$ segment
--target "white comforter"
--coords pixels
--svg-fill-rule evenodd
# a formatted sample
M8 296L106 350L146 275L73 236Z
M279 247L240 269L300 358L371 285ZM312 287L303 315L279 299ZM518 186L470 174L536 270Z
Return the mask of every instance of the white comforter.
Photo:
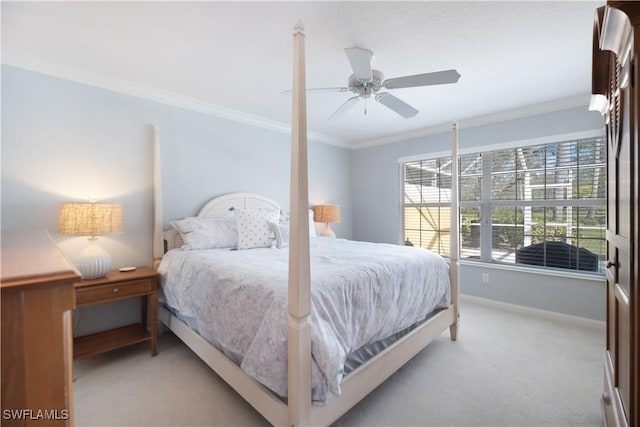
M313 400L317 405L326 402L331 393L339 396L344 364L348 354L367 344L380 340L412 325L435 309L448 306L450 299L448 266L440 256L422 249L395 245L357 242L340 239L314 238L311 243L312 312L310 317L312 337ZM270 249L232 250L171 250L165 255L159 268L164 294L168 305L179 313L204 338L236 356L245 372L281 396L287 396L287 295L288 249Z

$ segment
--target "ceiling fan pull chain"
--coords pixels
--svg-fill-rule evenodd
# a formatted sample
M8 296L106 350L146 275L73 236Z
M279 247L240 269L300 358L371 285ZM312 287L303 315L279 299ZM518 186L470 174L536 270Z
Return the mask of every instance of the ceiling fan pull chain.
M367 100L368 99L364 98L364 115L367 115Z

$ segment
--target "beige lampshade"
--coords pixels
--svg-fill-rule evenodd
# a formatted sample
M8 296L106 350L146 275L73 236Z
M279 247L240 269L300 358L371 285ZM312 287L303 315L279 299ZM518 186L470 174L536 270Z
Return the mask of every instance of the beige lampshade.
M314 221L321 223L339 223L341 219L340 214L340 205L318 205L313 207L314 215Z
M70 235L91 236L112 234L123 232L122 209L121 204L85 203L69 203L61 203L59 211L58 233L65 235Z

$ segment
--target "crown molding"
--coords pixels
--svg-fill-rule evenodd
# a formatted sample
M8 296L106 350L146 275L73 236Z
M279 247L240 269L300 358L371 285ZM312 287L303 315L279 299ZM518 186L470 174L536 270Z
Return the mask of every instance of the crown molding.
M291 125L271 120L172 92L158 89L119 79L114 79L99 73L81 72L63 67L39 64L35 66L14 65L4 62L2 64L62 79L172 106L273 131L291 135ZM479 126L580 107L588 108L591 95L585 94L519 108L502 111L458 120L459 129ZM360 140L345 140L314 132L307 132L309 140L324 143L346 149L356 150L440 134L450 131L452 124L448 122L408 132L390 135L374 139Z
M590 100L590 94L580 95L514 109L507 110L458 120L459 125L459 129L468 128L492 124L517 119L581 107L588 108ZM404 141L445 133L451 130L452 123L444 123L434 126L400 134L396 134L374 139L363 141L352 141L350 147L355 150Z

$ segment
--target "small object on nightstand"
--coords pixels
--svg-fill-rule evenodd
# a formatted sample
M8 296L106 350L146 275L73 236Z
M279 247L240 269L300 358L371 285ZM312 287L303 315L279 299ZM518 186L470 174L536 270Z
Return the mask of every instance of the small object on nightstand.
M136 267L132 266L127 266L129 267L123 267L119 268L119 271L122 272L127 272L136 270Z

